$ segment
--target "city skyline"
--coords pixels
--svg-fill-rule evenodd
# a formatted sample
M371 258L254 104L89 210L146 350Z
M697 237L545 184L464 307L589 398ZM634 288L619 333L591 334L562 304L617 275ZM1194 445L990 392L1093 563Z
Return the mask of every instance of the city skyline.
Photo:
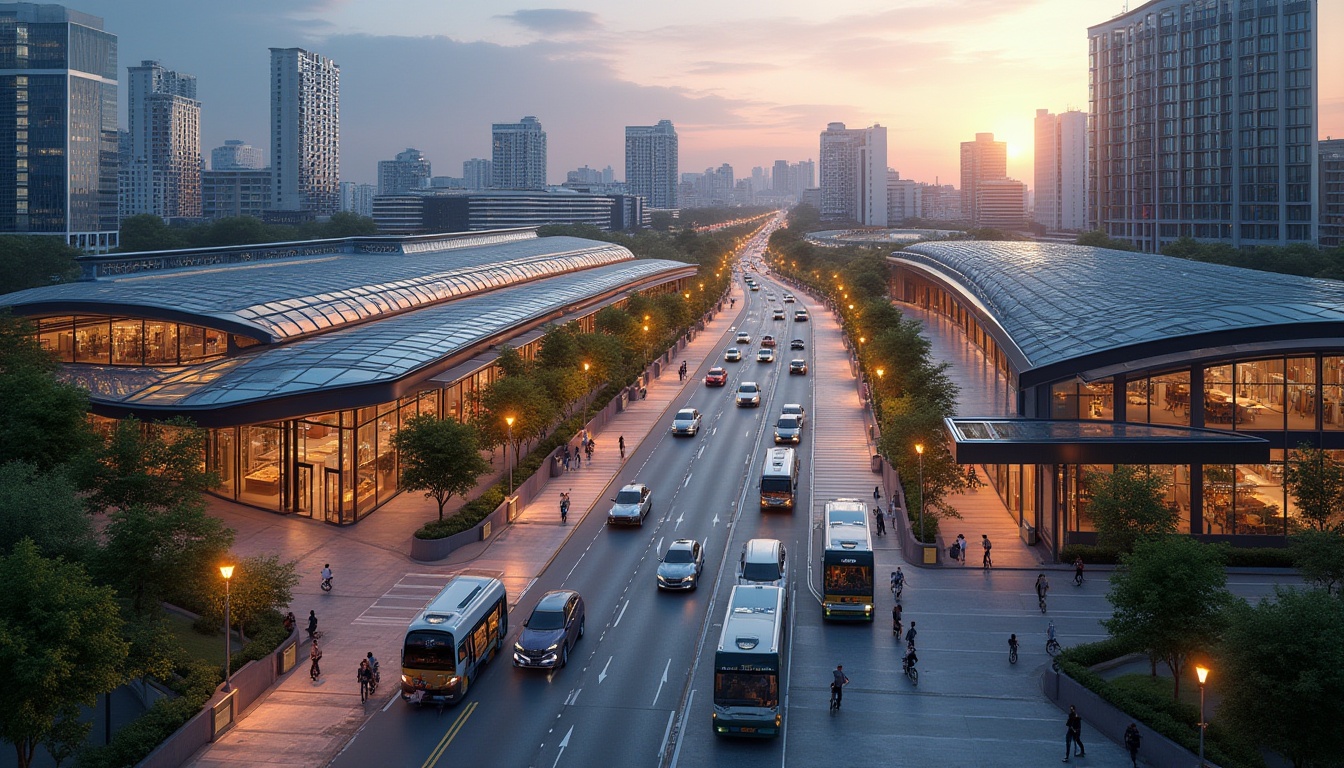
M550 135L549 183L561 183L568 168L623 166L623 128L667 118L679 127L683 168L716 167L727 161L741 173L781 158L815 158L817 133L830 122L892 125L888 163L906 178L947 183L958 176L958 144L986 131L1009 143L1009 176L1031 180L1034 110L1087 109L1087 29L1121 12L1115 3L1056 0L960 0L935 4L855 2L841 12L789 1L765 7L717 5L699 0L667 7L626 7L603 0L589 0L572 9L536 9L513 3L464 2L446 8L419 0L401 0L377 6L300 0L197 8L187 18L165 0L145 0L132 7L107 0L93 0L68 7L105 18L106 29L119 36L122 85L128 61L160 59L199 76L203 148L237 138L259 146L267 136L266 47L307 47L342 64L342 180L374 182L378 162L411 145L445 168L489 153L489 124L535 113ZM1319 138L1344 136L1344 50L1320 46ZM1318 40L1327 41L1344 29L1344 4L1320 3ZM433 72L462 73L456 78L435 77ZM213 30L203 42L196 30Z

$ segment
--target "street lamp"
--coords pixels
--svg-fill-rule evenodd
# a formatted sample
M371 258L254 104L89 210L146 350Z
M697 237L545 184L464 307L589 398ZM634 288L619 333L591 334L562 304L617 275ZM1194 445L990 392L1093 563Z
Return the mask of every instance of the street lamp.
M590 369L590 365L587 361L583 363L583 368L585 375L585 383L584 422L586 426L588 411L588 395L590 392L589 375Z
M507 427L507 437L506 439L508 444L512 444L512 426L515 420L514 416L506 416L505 420ZM509 464L507 455L508 445L506 445L505 451L506 464L509 468L509 495L513 495L513 473L512 464ZM517 452L515 448L515 461Z
M924 493L922 463L922 458L924 451L924 446L920 443L916 443L915 448L918 455L919 476L919 532L918 536L921 544L923 543L924 523Z
M1198 724L1200 729L1199 748L1199 766L1202 768L1206 765L1204 755L1204 745L1205 733L1208 723L1206 723L1204 702L1205 698L1205 684L1210 670L1203 666L1197 665L1195 669L1199 685L1200 699L1200 721Z
M230 582L234 569L234 565L226 565L218 567L226 585L225 617L226 676L225 684L223 689L226 693L231 691L231 653Z
M649 327L646 323L643 327L645 362L647 366L650 357L648 335Z

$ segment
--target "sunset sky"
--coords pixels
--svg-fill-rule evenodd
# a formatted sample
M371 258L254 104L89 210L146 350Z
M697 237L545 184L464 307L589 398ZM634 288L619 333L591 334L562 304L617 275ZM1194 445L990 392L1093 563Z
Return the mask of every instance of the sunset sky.
M335 59L342 68L342 179L375 182L377 162L411 146L426 152L436 175L459 176L463 159L490 156L490 124L536 115L548 132L550 181L559 183L568 169L612 165L619 180L624 174L623 126L671 119L678 128L683 173L730 162L740 178L778 159L816 159L819 134L831 120L859 128L876 122L888 127L889 165L909 179L958 183L958 143L986 130L1009 142L1009 174L1032 183L1032 122L1036 108L1087 110L1087 28L1123 11L1123 0L843 0L827 3L792 0L683 0L655 3L642 0L586 0L546 9L505 0L237 0L226 3L172 0L87 0L68 7L104 17L106 30L118 35L121 71L145 58L199 77L203 151L235 138L268 149L268 47L304 47ZM1344 45L1321 45L1319 135L1344 137ZM1318 42L1344 39L1344 0L1321 0Z

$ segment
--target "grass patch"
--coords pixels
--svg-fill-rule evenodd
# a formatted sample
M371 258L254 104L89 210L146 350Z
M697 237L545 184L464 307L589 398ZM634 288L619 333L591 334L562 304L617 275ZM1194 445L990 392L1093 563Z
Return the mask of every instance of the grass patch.
M206 635L194 630L192 619L173 612L168 612L166 616L173 637L189 658L202 661L222 668L224 656L224 641L220 634ZM236 653L242 650L243 644L235 631L232 642L232 651Z

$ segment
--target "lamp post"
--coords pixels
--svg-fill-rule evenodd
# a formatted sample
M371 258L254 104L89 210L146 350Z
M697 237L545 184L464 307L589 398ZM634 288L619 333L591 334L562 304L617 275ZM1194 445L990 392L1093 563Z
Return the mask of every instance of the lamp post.
M918 456L919 476L919 512L918 516L919 528L918 539L922 546L924 529L923 521L924 517L924 493L922 463L922 458L924 451L924 447L922 443L918 443L914 446Z
M220 572L226 584L225 617L226 677L223 690L227 693L231 691L231 632L230 603L230 582L234 569L234 565L224 565L219 567Z
M650 355L648 337L649 327L647 323L643 325L643 331L645 358L645 364L648 364Z
M1195 669L1199 685L1200 699L1200 721L1198 724L1200 729L1199 748L1199 766L1202 768L1206 765L1204 755L1204 745L1205 733L1208 723L1206 723L1204 702L1205 698L1205 684L1210 670L1203 666L1197 665Z
M583 368L585 376L585 390L584 413L584 424L586 425L588 413L588 396L590 393L590 385L589 381L590 363L584 361Z
M512 426L515 420L514 416L506 416L505 420L507 428L507 437L506 439L508 444L512 444ZM512 464L509 463L507 454L508 448L506 444L505 452L506 463L509 469L509 495L513 496L513 471ZM515 449L515 460L517 451Z

